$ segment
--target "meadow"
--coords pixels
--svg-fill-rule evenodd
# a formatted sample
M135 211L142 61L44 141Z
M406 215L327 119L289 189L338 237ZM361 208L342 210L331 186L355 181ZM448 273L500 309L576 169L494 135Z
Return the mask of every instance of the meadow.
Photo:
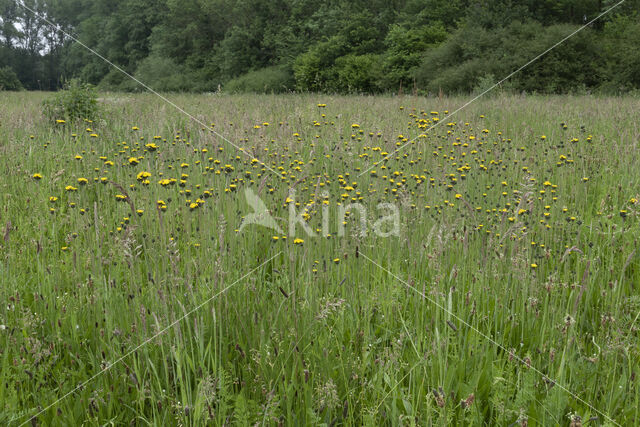
M638 248L640 205L640 98L624 97L495 95L477 101L448 118L469 99L376 96L282 95L166 95L198 120L193 120L151 94L101 94L102 117L92 122L49 122L42 116L42 102L50 93L0 93L0 423L4 425L204 425L636 425L640 423L640 255ZM243 221L250 213L247 188L264 203L283 232ZM387 216L393 207L399 220L395 231ZM293 231L289 223L291 210L300 215Z

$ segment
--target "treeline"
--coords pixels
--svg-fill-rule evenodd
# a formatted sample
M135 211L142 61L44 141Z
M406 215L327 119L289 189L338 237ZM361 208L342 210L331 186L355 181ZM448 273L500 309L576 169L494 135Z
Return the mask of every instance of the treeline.
M423 94L481 92L616 4L617 0L189 0L0 0L0 88L54 90L76 77L105 89L135 91L143 88L63 33L67 32L153 88L164 91L253 91L260 92L315 91L346 93L415 92ZM628 0L502 84L504 90L544 93L575 93L588 92L621 93L640 90L640 0ZM51 26L17 3L24 4L57 26Z

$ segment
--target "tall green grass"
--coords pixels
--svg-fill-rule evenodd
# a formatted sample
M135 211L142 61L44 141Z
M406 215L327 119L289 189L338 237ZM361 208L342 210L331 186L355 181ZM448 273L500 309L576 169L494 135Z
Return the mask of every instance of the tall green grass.
M498 97L477 101L447 121L457 122L450 137L444 122L387 160L387 169L357 176L381 155L367 146L393 152L401 134L409 141L421 133L414 121L437 110L441 119L467 100L388 97L174 95L170 99L273 169L283 168L284 179L262 168L207 129L150 95L102 94L103 117L94 122L53 125L42 118L40 93L0 93L0 256L0 385L0 422L17 426L37 414L37 423L60 425L122 423L165 425L235 424L420 425L440 424L565 425L581 423L634 425L640 421L639 369L640 285L638 234L639 193L637 99L582 97ZM242 189L249 187L258 192L286 230L288 188L295 183L297 210L316 197L322 181L330 196L331 238L304 236L302 246L255 225L238 232L243 216L251 212ZM338 202L345 191L338 174L362 194L369 226L383 213L375 207L380 200L400 206L400 236L384 238L357 233L357 213L348 220L346 237L338 237ZM192 212L185 203L209 189L213 196ZM160 178L178 178L188 173L186 187L158 185ZM407 179L394 196L382 174ZM321 228L321 211L315 204L309 224ZM140 216L114 197L125 192ZM148 187L135 178L141 170L152 173ZM453 190L446 190L452 173L458 178ZM145 143L158 144L156 152L144 152ZM158 199L168 204L166 213L157 209ZM228 163L234 172L214 174ZM574 161L557 166L561 154ZM143 156L135 167L127 159ZM517 216L518 205L529 212ZM497 212L511 202L508 213Z

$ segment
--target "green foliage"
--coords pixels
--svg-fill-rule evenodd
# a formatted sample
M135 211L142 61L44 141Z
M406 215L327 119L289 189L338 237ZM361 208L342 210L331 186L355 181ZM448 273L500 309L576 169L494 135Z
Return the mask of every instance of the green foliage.
M416 69L421 63L426 51L436 46L447 38L447 32L441 24L435 22L435 25L423 26L416 28L409 28L399 25L392 26L385 40L386 49L383 55L382 66L384 71L382 78L381 86L385 88L397 89L400 85L407 87L412 83Z
M118 108L90 125L71 121L54 131L39 115L42 93L2 92L0 139L3 154L2 275L0 318L0 425L19 425L43 409L34 422L63 424L238 425L568 425L577 414L585 425L606 424L605 415L622 425L636 425L640 406L637 383L640 262L636 240L640 231L639 174L634 139L640 98L521 96L477 100L458 114L453 123L423 130L435 122L430 111L453 111L470 97L431 99L416 97L350 97L326 95L171 95L171 99L249 150L247 156L220 141L207 129L149 95L108 95ZM241 231L242 216L253 212L243 190L253 188L282 227L286 227L292 185L302 206L326 190L332 239L296 231L305 241L299 246L256 224ZM372 223L381 212L378 202L393 202L401 212L400 236L384 238L358 231L360 212L349 218L344 238L338 232L342 207L359 193ZM377 174L359 174L406 138L418 140L376 167ZM307 225L324 228L324 213L317 209ZM161 180L181 177L183 182L163 187ZM492 77L480 75L477 85L492 84ZM205 200L192 211L186 200ZM363 56L354 54L347 64L359 64Z
M484 94L485 93L489 93L488 91L492 89L497 82L495 77L491 72L479 78L477 83L472 92L476 95Z
M579 27L564 24L544 26L536 22L516 22L506 27L490 30L469 23L460 29L443 44L426 55L416 74L419 87L430 93L436 93L441 90L446 93L468 93L481 86L481 79L489 74L502 79L522 67L568 35L576 31ZM596 36L592 30L585 29L564 42L561 46L546 53L520 71L508 80L513 90L544 93L569 93L578 91L585 87L596 87L605 77L599 72L604 62L601 49L597 43Z
M640 89L640 15L636 14L630 16L618 16L604 27L604 39L603 48L609 60L604 64L603 74L608 76L603 86L603 90L615 93L622 93L634 89Z
M158 55L152 55L142 60L136 71L135 77L153 89L159 91L171 91L178 92L192 90L196 81L193 77L193 72L178 64L170 58L165 57ZM145 90L138 85L136 90Z
M286 68L282 66L272 66L258 70L252 71L226 83L224 87L225 92L234 93L244 93L248 92L259 93L280 93L293 90L295 86L292 70Z
M18 78L15 72L9 67L2 67L0 70L0 91L4 90L15 91L23 89L22 85Z
M309 0L238 1L224 0L61 0L53 2L30 1L31 7L66 31L78 35L82 42L133 75L150 79L144 82L157 90L180 91L212 91L222 85L234 91L279 91L284 87L304 91L349 92L389 92L418 88L421 93L470 93L477 88L482 77L492 74L500 80L616 3L612 0L546 0L542 2L515 0L478 1L474 0L366 0L320 2ZM604 92L615 93L640 91L638 11L640 0L628 0L512 78L511 87L517 91L552 93ZM130 91L141 89L102 59L30 15L11 0L0 0L0 68L10 66L26 89L56 90L66 79L76 77L102 88ZM374 57L376 61L372 69L364 70ZM293 73L293 84L287 75Z
M338 92L347 93L362 92L369 93L378 92L377 82L381 79L381 71L378 65L380 60L379 55L371 54L358 55L350 54L337 59L335 63L335 79L329 83L331 88Z
M318 43L310 48L307 52L299 56L296 60L293 66L297 89L304 91L317 91L329 89L335 77L335 71L331 68L337 59L348 51L346 39L342 36L335 36L323 42Z
M235 78L250 69L255 60L260 54L257 41L252 38L252 34L248 29L237 26L233 26L222 41L219 48L220 70L221 75L226 78Z
M43 114L49 121L64 120L70 121L77 120L94 120L98 117L100 110L97 99L97 91L91 84L83 83L77 79L73 79L66 85L64 90L57 92L52 98L48 99L43 102Z

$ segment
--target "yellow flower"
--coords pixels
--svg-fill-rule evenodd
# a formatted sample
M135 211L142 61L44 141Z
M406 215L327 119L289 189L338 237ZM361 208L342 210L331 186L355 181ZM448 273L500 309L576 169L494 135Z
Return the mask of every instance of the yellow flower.
M297 239L294 239L293 243L297 245L302 245L304 242L304 240L300 238L295 238Z
M532 269L535 269L539 266L535 263L533 263L530 265Z
M340 258L336 258L334 260L333 258L333 262L336 264L339 264L340 262Z
M139 181L143 181L148 178L151 177L151 173L144 171L137 173L136 179Z
M139 159L135 157L130 157L128 160L129 164L134 166L138 164L139 164Z
M36 173L32 175L32 178L36 180L38 180L42 179L42 175L40 173Z

